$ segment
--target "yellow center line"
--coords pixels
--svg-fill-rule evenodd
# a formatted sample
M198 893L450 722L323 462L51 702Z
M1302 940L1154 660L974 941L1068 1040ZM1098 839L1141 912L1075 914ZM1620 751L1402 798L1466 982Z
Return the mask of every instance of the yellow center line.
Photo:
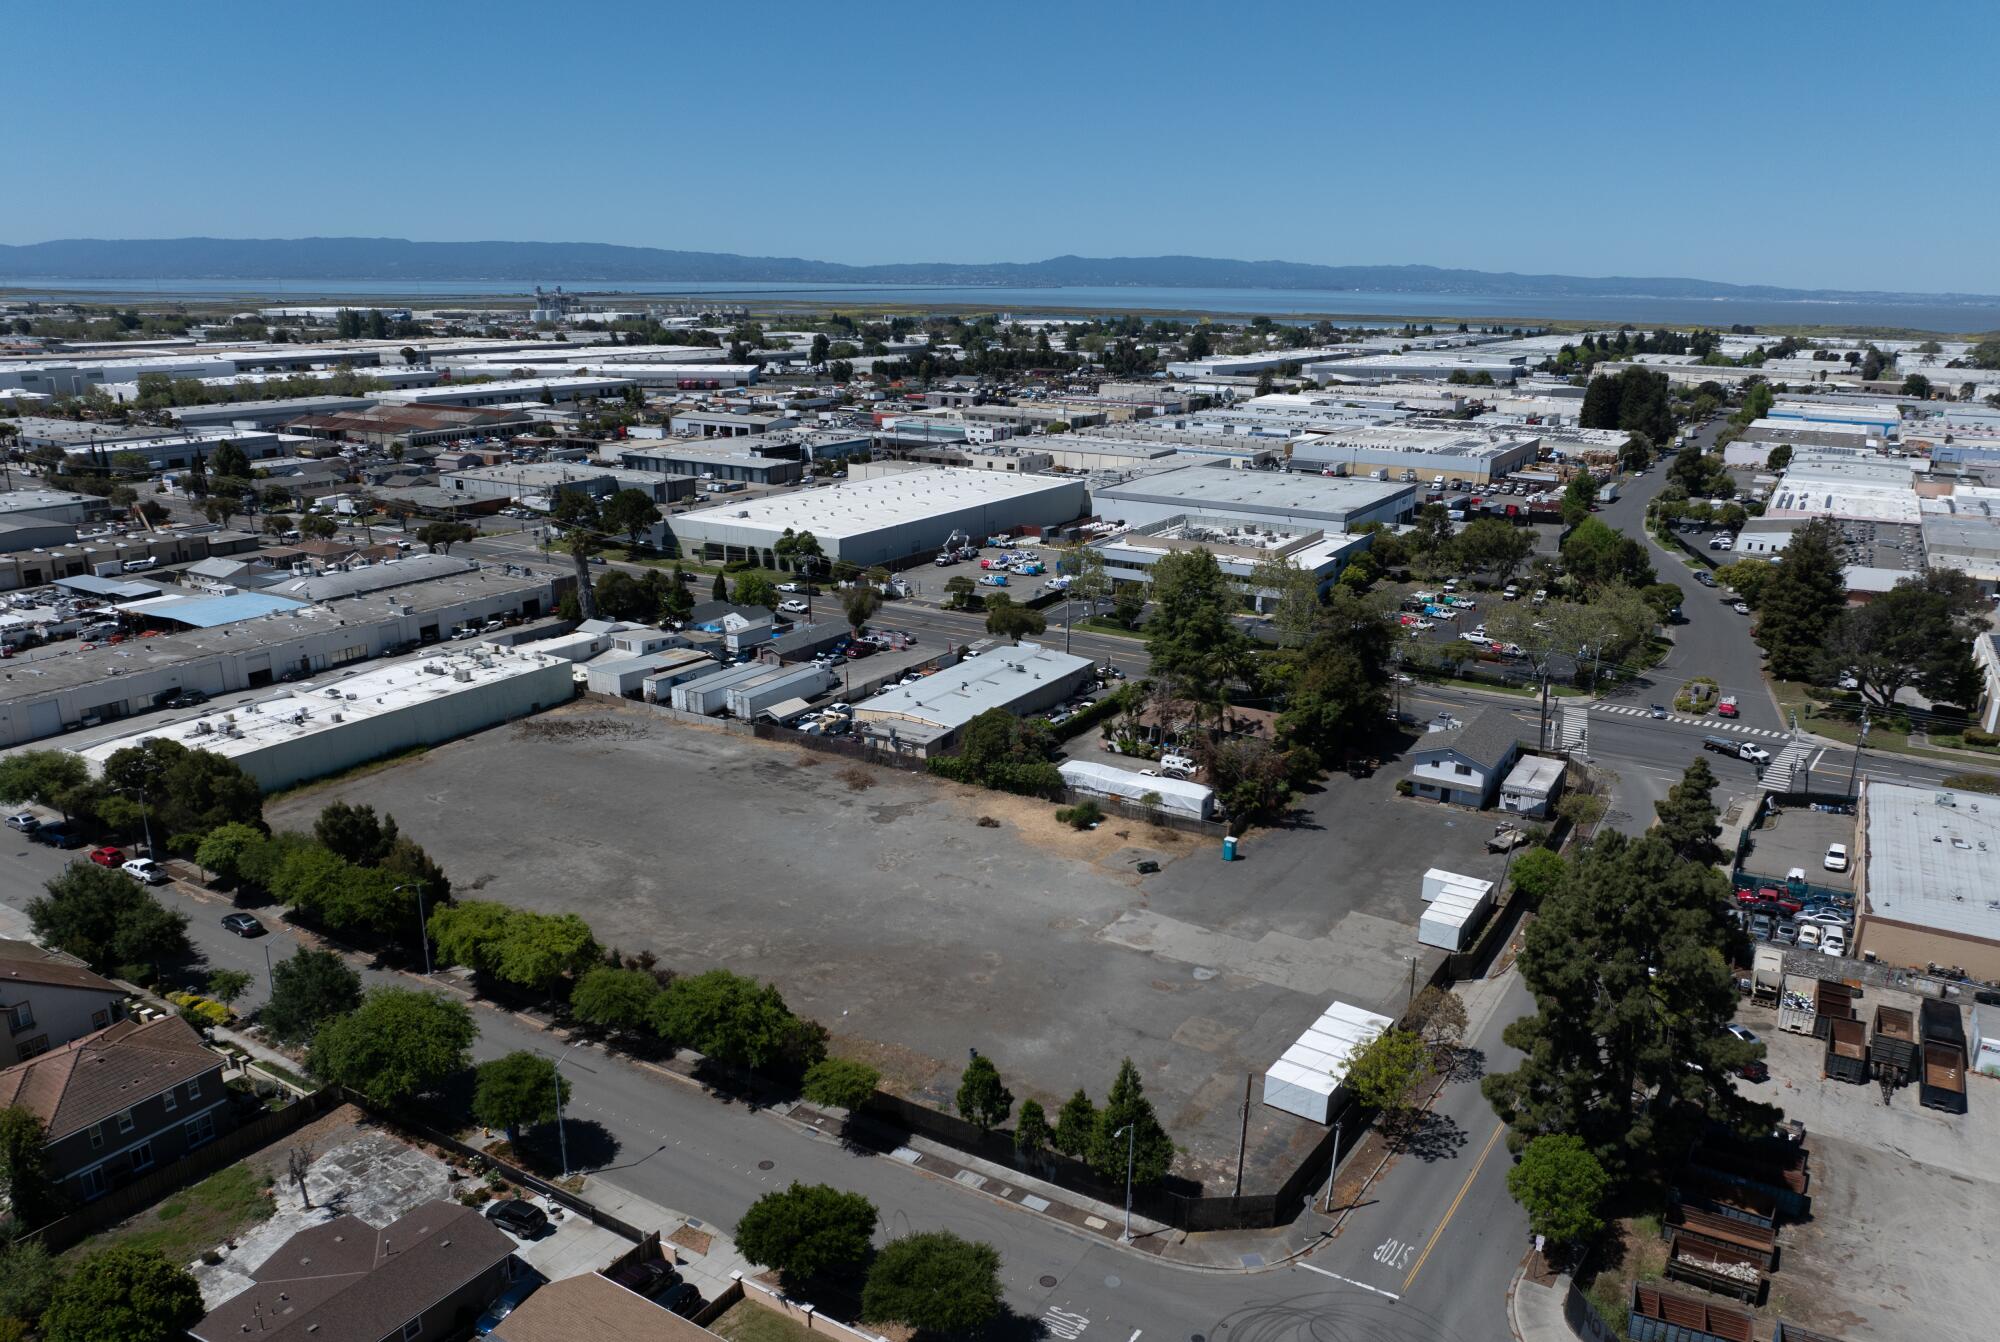
M1497 1126L1447 1211L1403 1283L1402 1291L1406 1294L1427 1260L1431 1252L1463 1200L1506 1127L1504 1123Z

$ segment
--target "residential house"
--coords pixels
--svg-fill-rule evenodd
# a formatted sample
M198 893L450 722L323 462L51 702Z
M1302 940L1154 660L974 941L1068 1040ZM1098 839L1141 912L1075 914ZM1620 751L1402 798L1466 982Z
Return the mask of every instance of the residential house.
M1979 670L1981 678L1981 695L1979 713L1979 727L1989 733L2000 732L2000 634L1981 633L1974 641L1974 661Z
M432 1199L378 1230L350 1213L299 1232L249 1274L254 1283L211 1312L188 1331L201 1342L355 1342L426 1342L467 1336L476 1318L515 1275L514 1241L472 1208ZM624 1333L596 1333L598 1339L621 1337Z
M1497 710L1484 710L1455 727L1431 731L1412 748L1409 779L1415 795L1482 809L1492 804L1507 773L1520 753L1517 728L1511 717Z
M177 1015L145 1021L127 1019L0 1071L0 1107L22 1106L43 1122L47 1132L45 1154L51 1177L77 1198L91 1200L156 1168L172 1163L234 1125L234 1109L222 1078L223 1058L205 1047L192 1027Z
M492 1335L499 1342L605 1342L606 1338L626 1342L712 1342L716 1335L596 1273L586 1273L544 1285L512 1311Z
M10 1067L108 1026L123 1017L125 994L118 986L71 959L24 941L0 939L0 1019L7 1027L0 1035L0 1067Z

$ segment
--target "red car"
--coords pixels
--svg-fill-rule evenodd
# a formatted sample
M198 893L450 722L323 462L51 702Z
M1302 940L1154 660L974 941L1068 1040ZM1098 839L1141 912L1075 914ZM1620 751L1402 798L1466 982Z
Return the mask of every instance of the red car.
M1757 898L1760 902L1782 908L1788 916L1800 912L1803 907L1802 902L1781 889L1771 886L1764 886L1758 892Z
M114 846L104 846L92 850L88 855L91 862L104 867L114 868L121 867L126 858L121 849Z

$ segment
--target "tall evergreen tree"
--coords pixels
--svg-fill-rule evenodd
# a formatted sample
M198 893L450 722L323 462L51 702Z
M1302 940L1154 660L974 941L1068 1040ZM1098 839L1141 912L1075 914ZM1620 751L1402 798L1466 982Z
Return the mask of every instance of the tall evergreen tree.
M1762 588L1755 638L1767 654L1770 674L1785 680L1810 680L1823 668L1825 643L1846 606L1839 532L1836 523L1821 517L1796 530L1779 565Z
M1880 709L1892 706L1900 689L1913 686L1932 701L1968 705L1977 702L1980 680L1972 656L1973 640L1981 627L1971 618L1984 604L1975 582L1959 571L1932 567L1917 577L1907 579L1865 606L1844 611L1830 645L1840 664L1852 670L1864 695Z
M1519 965L1537 1004L1537 1013L1508 1025L1503 1038L1526 1055L1513 1071L1487 1076L1482 1090L1511 1128L1515 1148L1546 1132L1579 1136L1616 1180L1640 1176L1686 1145L1694 1126L1709 1116L1746 1128L1775 1119L1775 1110L1738 1097L1729 1078L1731 1069L1761 1055L1762 1044L1748 1044L1724 1032L1737 1004L1728 954L1741 934L1729 920L1729 883L1717 869L1679 860L1664 838L1603 834L1565 871L1527 933Z
M1686 769L1681 781L1673 785L1667 796L1655 803L1659 836L1684 860L1710 865L1719 861L1723 855L1715 840L1720 831L1713 794L1717 781L1705 758L1697 756Z
M1129 1058L1124 1059L1103 1108L1098 1114L1088 1153L1089 1164L1099 1177L1108 1181L1125 1179L1129 1154L1132 1182L1140 1187L1157 1183L1167 1174L1174 1156L1173 1143L1157 1119L1134 1064ZM1129 1136L1124 1130L1129 1124L1134 1130Z

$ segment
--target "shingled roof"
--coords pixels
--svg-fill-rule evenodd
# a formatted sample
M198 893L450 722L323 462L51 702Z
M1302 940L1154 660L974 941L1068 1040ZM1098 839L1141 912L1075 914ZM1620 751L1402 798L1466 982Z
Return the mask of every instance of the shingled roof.
M309 1339L313 1342L379 1342L511 1255L515 1242L473 1209L432 1199L379 1230L348 1214L299 1232L252 1272L254 1284L218 1307L188 1331L203 1342L241 1342L245 1338Z
M222 1058L205 1047L192 1027L175 1014L141 1022L128 1019L0 1071L0 1108L19 1105L43 1120L50 1141L62 1140L177 1085L221 1070Z
M115 984L80 964L26 941L0 938L0 1000L6 1000L5 985L10 983L35 984L92 990L118 996L123 991Z

